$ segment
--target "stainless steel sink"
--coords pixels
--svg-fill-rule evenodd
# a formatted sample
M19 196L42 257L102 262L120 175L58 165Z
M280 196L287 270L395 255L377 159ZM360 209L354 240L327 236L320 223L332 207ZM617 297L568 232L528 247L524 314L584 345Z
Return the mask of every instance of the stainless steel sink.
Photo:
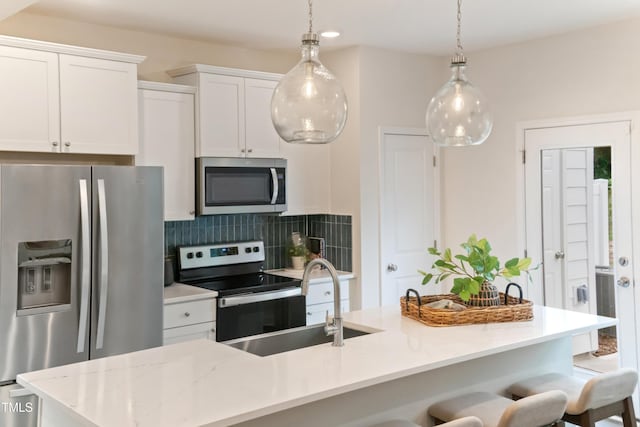
M265 356L332 342L334 337L325 335L324 324L315 325L308 326L270 333L253 336L227 341L223 343L259 356ZM347 327L343 327L344 339L347 339L363 335L371 333Z

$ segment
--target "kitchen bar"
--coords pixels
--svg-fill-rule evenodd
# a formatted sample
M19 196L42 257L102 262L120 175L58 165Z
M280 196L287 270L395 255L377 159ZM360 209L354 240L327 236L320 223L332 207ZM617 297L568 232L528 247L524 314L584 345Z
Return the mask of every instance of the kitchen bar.
M42 427L57 426L223 426L232 424L270 426L301 425L312 426L364 426L378 420L400 416L412 418L426 426L426 407L437 397L463 389L482 389L500 392L511 382L533 373L555 371L569 373L572 369L571 336L616 324L615 319L535 306L533 321L484 324L458 327L432 328L401 316L399 307L374 308L344 314L345 325L373 333L345 340L344 347L338 348L325 344L261 358L223 344L202 340L194 341L19 375L18 382L42 400Z

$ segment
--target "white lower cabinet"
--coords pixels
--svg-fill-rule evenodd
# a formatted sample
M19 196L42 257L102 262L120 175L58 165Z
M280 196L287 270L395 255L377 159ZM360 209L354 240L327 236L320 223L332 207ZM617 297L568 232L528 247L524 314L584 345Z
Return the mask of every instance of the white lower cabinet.
M164 319L163 344L166 345L186 341L202 338L215 340L215 322L216 298L207 298L203 299L173 303L165 303L164 308Z
M334 297L333 282L329 281L328 282L312 283L309 286L309 290L306 299L306 321L307 325L311 325L325 322L327 312L331 317L334 313ZM340 280L340 291L341 311L346 312L350 310L349 301L350 280Z

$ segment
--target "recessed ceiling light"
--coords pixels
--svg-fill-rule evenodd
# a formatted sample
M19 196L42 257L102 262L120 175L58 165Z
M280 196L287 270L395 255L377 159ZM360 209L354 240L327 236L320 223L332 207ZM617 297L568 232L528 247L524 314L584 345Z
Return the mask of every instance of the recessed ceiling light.
M335 30L330 30L326 31L323 31L319 34L323 37L328 38L335 38L339 36L340 36L340 32Z

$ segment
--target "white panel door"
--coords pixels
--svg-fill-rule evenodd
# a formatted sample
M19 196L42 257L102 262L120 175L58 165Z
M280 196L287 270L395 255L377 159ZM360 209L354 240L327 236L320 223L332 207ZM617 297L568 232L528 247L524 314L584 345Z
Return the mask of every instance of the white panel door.
M421 285L422 276L418 274L418 269L429 269L433 261L427 250L436 241L438 197L435 161L435 148L424 133L394 132L383 130L381 138L381 205L380 214L381 240L380 247L381 305L390 305L399 304L399 298L405 294L407 289L413 288L422 294L437 293L441 290L432 284L427 287Z
M576 148L574 149L555 149L543 150L541 154L542 189L543 259L544 287L545 305L575 311L596 314L595 258L593 236L593 148ZM596 331L574 337L574 355L597 350L598 344Z
M194 156L195 143L194 128L194 94L156 90L142 89L139 93L140 115L140 145L139 152L136 156L136 165L153 166L164 166L164 221L193 220L195 215Z
M542 177L542 219L544 226L542 233L544 277L544 299L545 305L562 309L565 305L564 291L564 271L563 248L562 205L561 201L562 195L561 169L562 159L560 150L545 150L541 153L542 157L541 167Z
M544 150L553 149L595 147L611 146L612 178L612 199L614 276L616 283L623 284L627 278L631 286L616 286L616 312L619 323L617 331L620 365L638 369L637 347L638 343L635 320L636 316L636 296L634 288L634 257L632 249L631 190L631 120L622 120L611 122L552 127L524 129L525 145L527 160L525 165L526 243L528 254L534 261L542 259L542 220L540 203L541 199L541 159ZM543 303L541 272L537 270L534 274L534 286L529 289L535 303ZM581 212L574 212L575 227L572 227L570 239L583 232L584 225L579 225ZM579 191L575 191L567 199L569 203L579 203L582 197ZM626 264L617 261L622 257L626 258L630 261Z
M59 87L58 76L58 57L55 53L0 46L0 124L0 150L46 152L59 150L60 134Z
M201 157L210 156L233 157L244 157L245 128L244 79L240 77L201 73L198 88L199 106L197 119L198 139L196 150L196 156Z
M245 78L245 148L247 157L280 157L280 138L273 125L271 118L271 100L274 90L278 83L277 81Z
M68 55L60 55L60 89L62 152L108 154L123 154L136 155L138 147L137 64Z

